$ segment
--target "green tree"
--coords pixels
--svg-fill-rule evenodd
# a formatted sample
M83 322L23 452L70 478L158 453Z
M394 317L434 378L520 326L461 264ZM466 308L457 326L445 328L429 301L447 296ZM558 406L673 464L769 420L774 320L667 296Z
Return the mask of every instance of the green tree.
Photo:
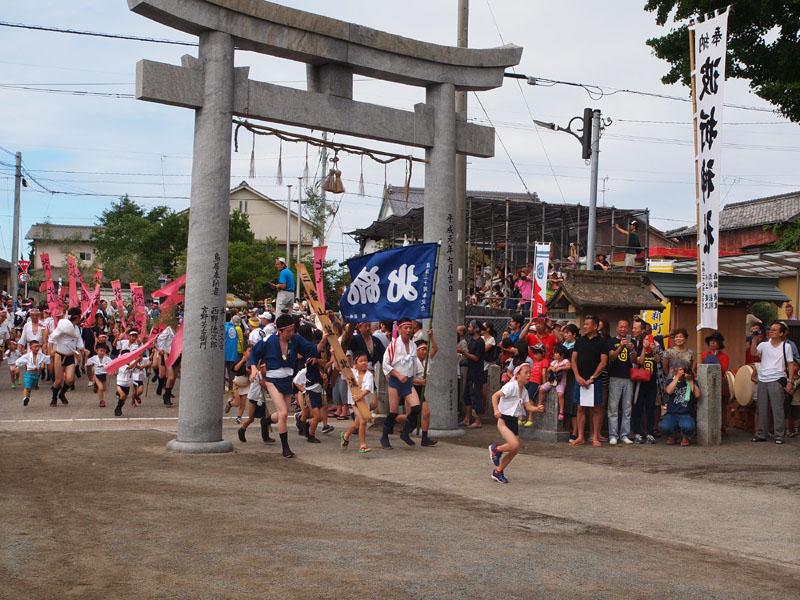
M778 236L776 240L772 245L773 249L777 250L800 251L800 221L795 221L790 223L782 223L764 226L764 230L770 231L774 233Z
M764 1L746 0L734 4L728 23L728 49L726 65L726 77L748 79L750 86L759 97L776 106L785 117L795 122L800 122L800 3L796 0L772 0ZM681 82L687 86L691 86L688 24L684 23L664 36L648 40L647 44L653 49L656 56L670 63L671 68L661 81L666 84ZM663 27L671 17L676 22L686 21L693 16L712 12L729 4L728 0L647 0L645 10L656 13L656 23Z
M252 243L255 239L255 235L250 228L249 217L246 213L235 209L230 215L229 226L229 242L239 242Z
M175 277L179 257L186 247L188 236L188 213L177 213L165 206L155 207L148 212L126 196L101 214L97 228L93 231L90 240L96 251L97 262L102 264L106 275L110 278L137 282L152 290L157 284L158 275L162 273L168 277ZM140 276L131 275L136 271Z

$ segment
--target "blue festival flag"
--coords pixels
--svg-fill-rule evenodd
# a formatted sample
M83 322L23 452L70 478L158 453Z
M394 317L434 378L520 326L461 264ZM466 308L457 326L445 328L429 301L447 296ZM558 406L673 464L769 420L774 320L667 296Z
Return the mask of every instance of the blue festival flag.
M348 260L352 283L346 289L340 301L340 308L344 321L350 322L373 321L393 321L403 317L414 319L430 318L434 284L438 243L426 243L381 251Z

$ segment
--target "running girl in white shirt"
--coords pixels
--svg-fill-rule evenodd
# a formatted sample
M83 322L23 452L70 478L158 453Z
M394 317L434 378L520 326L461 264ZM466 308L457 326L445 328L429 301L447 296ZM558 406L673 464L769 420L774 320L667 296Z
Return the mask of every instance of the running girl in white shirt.
M377 398L373 396L374 386L374 377L368 369L368 354L359 352L354 358L353 363L355 370L355 377L361 391L356 399L348 387L348 403L352 408L356 420L347 431L341 433L340 446L344 451L348 448L350 436L358 430L360 445L359 452L363 454L372 451L366 444L366 421L355 406L357 401L363 399L368 403L370 410L375 410L377 406Z
M103 343L95 346L95 355L88 359L86 364L87 369L91 366L93 369L94 392L98 394L99 402L99 407L105 407L104 394L107 387L107 374L105 368L112 359L107 355L108 351L108 346Z
M504 470L519 451L519 430L518 419L526 410L533 411L534 407L528 396L526 386L530 379L531 370L527 363L523 363L515 368L512 379L491 397L498 430L505 441L501 446L489 445L490 458L495 468L491 475L494 480L500 483L508 483L508 479L504 475Z

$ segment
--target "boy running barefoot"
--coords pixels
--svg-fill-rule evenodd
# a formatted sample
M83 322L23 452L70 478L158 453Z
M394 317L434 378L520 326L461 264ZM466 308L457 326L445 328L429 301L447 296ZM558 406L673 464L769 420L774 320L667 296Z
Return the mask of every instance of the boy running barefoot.
M368 369L368 355L360 352L354 359L355 377L361 391L358 394L358 398L354 397L348 388L348 403L352 408L356 420L347 431L341 433L340 447L344 450L348 448L350 435L358 431L360 446L359 452L363 454L372 451L366 444L366 427L367 423L355 405L358 400L364 399L368 402L370 410L375 410L377 406L377 398L373 397L374 385L374 379L372 374Z
M531 372L530 367L527 363L523 363L514 370L513 378L492 396L494 414L497 419L497 427L505 443L499 446L493 445L489 446L490 457L495 468L492 473L492 479L500 483L509 483L508 479L504 475L504 470L519 451L519 428L518 417L525 414L525 410L533 411L533 405L529 400L526 386L530 379Z

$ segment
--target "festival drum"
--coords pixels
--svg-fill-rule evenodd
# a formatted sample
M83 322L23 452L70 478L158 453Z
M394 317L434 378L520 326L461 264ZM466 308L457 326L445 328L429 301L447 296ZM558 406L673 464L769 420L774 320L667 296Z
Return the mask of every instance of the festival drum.
M735 398L739 405L745 407L750 406L753 402L753 396L755 388L755 384L751 379L753 368L751 365L744 365L737 370L734 380L734 384L731 391L735 394Z
M735 376L729 369L724 375L727 380L728 387L729 393L729 401L732 401L736 399L735 380Z

